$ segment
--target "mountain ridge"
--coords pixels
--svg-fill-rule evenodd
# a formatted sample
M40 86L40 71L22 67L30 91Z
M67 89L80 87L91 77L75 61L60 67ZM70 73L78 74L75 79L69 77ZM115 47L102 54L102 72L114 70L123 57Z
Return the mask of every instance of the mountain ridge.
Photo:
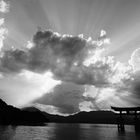
M9 105L6 103L1 99L0 100L0 124L6 125L10 124L14 124L14 125L18 124L23 125L32 125L43 124L43 123L48 121L48 119L40 112L42 111L31 112L24 110L22 110L11 105Z
M10 105L7 105L4 101L0 99L0 124L9 125L7 124L18 125L44 125L47 123L91 123L110 124L116 124L116 115L114 112L110 111L103 111L105 110L86 112L78 112L78 113L67 116L62 116L55 114L57 115L47 113L43 111L41 111L35 107L26 107L21 109L14 107ZM125 123L130 124L132 124L132 118L130 117L126 117L124 116Z

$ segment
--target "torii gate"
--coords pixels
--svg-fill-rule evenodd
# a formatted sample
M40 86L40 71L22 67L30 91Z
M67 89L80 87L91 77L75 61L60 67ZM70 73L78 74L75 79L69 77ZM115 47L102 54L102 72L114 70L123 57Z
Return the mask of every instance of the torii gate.
M140 115L140 107L115 107L111 106L111 109L115 111L116 112L118 112L119 116L119 118L117 118L118 131L125 131L124 122L124 120L122 116L125 115L133 115L134 117L135 132L136 131L140 131L140 119L138 119L138 115Z

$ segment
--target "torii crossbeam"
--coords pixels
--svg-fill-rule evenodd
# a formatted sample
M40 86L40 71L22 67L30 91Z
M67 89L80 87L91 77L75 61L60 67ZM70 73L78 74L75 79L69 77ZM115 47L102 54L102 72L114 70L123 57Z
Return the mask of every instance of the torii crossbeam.
M125 115L133 115L134 117L134 123L136 132L138 130L140 130L140 120L138 119L138 115L140 115L140 107L115 107L111 106L111 109L115 111L115 113L116 111L118 115L119 113L119 118L117 118L118 130L119 131L124 131L125 129L124 124L124 120L122 116Z

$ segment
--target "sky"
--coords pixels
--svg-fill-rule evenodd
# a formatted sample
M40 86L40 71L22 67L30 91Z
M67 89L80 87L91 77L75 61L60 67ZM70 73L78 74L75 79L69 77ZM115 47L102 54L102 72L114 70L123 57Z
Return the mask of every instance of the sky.
M140 29L140 0L54 0L1 0L0 3L0 83L0 97L9 104L19 107L33 105L46 112L57 114L72 114L81 111L88 111L104 109L110 109L110 105L119 106L140 106L140 96Z

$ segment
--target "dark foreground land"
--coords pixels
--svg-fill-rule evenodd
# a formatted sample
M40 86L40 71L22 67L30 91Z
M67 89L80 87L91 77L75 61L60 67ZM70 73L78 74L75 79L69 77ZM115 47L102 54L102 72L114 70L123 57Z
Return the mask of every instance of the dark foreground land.
M36 108L32 107L21 109L16 108L10 105L8 105L3 101L0 98L0 124L5 125L11 124L14 125L42 125L49 122L68 123L91 123L110 124L115 124L117 123L116 120L117 117L115 113L111 111L98 111L84 112L80 112L76 114L65 117L63 116L49 114L41 111ZM133 123L134 118L131 116L124 116L124 120L125 124L133 124L134 122Z
M17 125L15 124L20 125L38 125L43 123L44 122L48 121L48 120L44 115L43 116L41 112L31 112L24 110L19 109L10 105L8 105L3 101L0 98L0 124L5 125L10 124Z

